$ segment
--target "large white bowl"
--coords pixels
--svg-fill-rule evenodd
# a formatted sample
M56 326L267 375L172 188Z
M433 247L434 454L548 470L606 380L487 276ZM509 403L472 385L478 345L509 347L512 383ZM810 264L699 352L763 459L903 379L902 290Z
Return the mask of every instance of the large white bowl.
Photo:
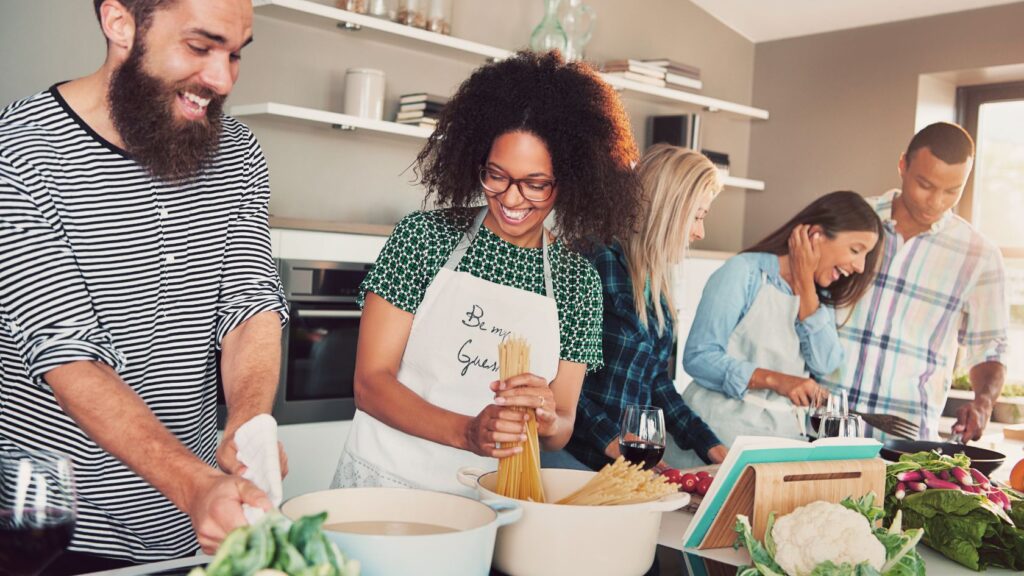
M493 566L507 574L518 576L556 576L574 574L593 576L628 576L645 574L652 564L655 556L662 513L679 509L690 501L687 493L671 494L657 501L639 504L612 506L575 506L539 503L510 499L496 494L497 473L464 467L458 473L459 482L476 489L482 500L492 502L518 503L523 509L522 519L518 523L499 529ZM541 469L541 475L546 498L553 502L567 496L584 485L597 472L562 469Z
M293 520L302 516L326 511L328 515L325 525L342 522L414 522L444 526L457 531L448 533L425 535L371 535L340 532L325 529L325 534L348 556L360 561L362 576L481 576L489 573L497 528L512 523L521 518L522 510L516 503L498 502L487 504L457 495L421 490L382 488L349 488L316 492L294 497L281 507L282 514Z

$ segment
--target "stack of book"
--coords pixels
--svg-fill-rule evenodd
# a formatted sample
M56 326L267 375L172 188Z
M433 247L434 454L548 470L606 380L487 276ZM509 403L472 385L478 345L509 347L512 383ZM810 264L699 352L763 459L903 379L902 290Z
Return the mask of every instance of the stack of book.
M668 87L673 88L688 88L696 90L702 89L703 85L700 78L701 74L700 69L694 66L674 61L666 58L658 59L642 60L643 64L663 71L665 80Z
M696 67L662 58L643 60L631 59L606 61L602 69L604 73L659 87L701 89L703 85L700 79L700 70Z
M431 128L435 128L442 109L447 102L448 98L423 92L402 95L399 100L399 106L395 121L399 123Z

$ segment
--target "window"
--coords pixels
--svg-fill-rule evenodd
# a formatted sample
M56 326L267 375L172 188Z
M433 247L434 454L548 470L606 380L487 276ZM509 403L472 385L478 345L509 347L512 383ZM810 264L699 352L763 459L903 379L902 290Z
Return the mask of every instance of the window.
M1006 84L961 87L957 94L960 122L974 138L977 146L975 166L959 209L959 213L1000 246L1006 261L1008 290L1010 306L1010 353L1008 359L1008 383L1024 384L1024 127L1024 81Z

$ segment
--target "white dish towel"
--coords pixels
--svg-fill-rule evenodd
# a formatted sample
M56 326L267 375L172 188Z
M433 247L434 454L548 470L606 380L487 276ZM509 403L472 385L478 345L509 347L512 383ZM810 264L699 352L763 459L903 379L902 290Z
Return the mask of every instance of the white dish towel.
M270 414L259 414L238 428L235 434L238 460L247 467L242 476L253 483L267 494L275 508L281 504L283 494L279 455L276 420ZM251 525L264 515L264 510L243 504L243 513Z

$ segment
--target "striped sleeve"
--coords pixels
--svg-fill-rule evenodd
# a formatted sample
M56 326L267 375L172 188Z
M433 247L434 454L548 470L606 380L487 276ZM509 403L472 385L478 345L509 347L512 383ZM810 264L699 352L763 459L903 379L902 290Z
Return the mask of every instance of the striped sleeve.
M224 337L248 319L260 313L271 311L279 314L283 326L288 321L288 310L280 280L272 258L268 221L270 192L268 169L261 148L250 132L248 138L246 191L242 196L241 205L229 226L217 310L216 342L219 349Z
M985 362L999 362L1005 364L1008 341L1008 304L1004 265L999 250L986 242L980 254L982 259L977 280L965 298L964 314L958 336L959 343L965 347L964 367L972 367ZM984 241L975 237L975 241Z
M37 385L48 387L43 377L50 370L75 361L102 361L120 372L126 366L125 356L115 348L111 334L100 325L92 300L70 248L43 212L53 210L52 204L40 206L33 195L32 189L43 185L37 174L0 153L0 245L4 248L0 263L0 319L6 322L0 329L8 332L16 343L28 374Z

